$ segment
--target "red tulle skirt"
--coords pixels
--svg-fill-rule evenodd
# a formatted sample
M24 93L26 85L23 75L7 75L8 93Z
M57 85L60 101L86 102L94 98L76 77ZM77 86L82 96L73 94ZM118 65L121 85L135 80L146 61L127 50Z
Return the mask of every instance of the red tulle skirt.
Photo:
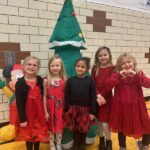
M89 118L89 107L85 106L82 106L70 105L69 110L65 115L65 126L69 128L71 130L76 131L83 132L83 133L88 131L91 125L92 125L96 122L95 121L91 121Z

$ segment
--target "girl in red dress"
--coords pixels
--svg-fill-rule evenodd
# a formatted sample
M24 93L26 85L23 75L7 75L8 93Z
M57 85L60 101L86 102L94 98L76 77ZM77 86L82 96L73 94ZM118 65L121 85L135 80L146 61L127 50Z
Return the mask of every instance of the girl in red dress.
M48 128L50 132L50 149L53 150L61 150L61 143L63 128L63 122L64 102L64 88L66 79L66 75L64 65L61 58L56 55L49 59L48 66L48 73L47 78L44 79L44 103L45 117L47 122ZM56 146L55 144L56 142Z
M135 138L141 138L139 137L143 136L142 142L139 145L139 149L142 150L148 150L148 146L150 138L150 117L147 112L146 105L144 101L142 87L149 88L150 88L150 78L146 77L142 71L137 71L136 67L137 65L135 58L131 55L127 53L123 53L125 54L120 55L118 59L117 58L116 71L112 75L107 81L106 84L108 88L113 87L115 86L114 97L112 104L112 109L110 121L110 127L112 131L117 132L118 132L118 136L120 148L120 150L125 150L126 148L126 135L131 136Z
M34 150L39 150L40 141L42 141L47 137L48 133L48 132L44 115L43 100L42 102L43 96L42 98L43 92L43 79L39 76L37 76L37 73L40 67L40 61L37 57L29 56L24 60L23 65L24 77L21 78L17 81L16 86L16 93L15 91L16 97L16 102L18 111L19 119L17 123L16 124L16 139L17 141L24 140L26 141L26 144L27 150L32 150L34 144Z
M107 47L100 47L97 51L95 55L95 61L94 66L92 70L92 74L91 75L94 80L96 84L97 95L97 99L99 106L97 117L99 121L99 133L100 139L99 150L112 150L112 145L111 136L109 128L109 124L108 124L110 116L111 108L112 90L107 90L104 83L106 79L110 77L114 69L114 67L112 64L112 56L109 48ZM106 140L106 144L105 146L105 141L104 134L105 132Z

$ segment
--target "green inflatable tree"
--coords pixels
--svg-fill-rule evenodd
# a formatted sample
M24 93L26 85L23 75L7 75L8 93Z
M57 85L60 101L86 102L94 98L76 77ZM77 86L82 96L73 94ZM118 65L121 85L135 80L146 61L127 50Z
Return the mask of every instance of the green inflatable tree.
M55 54L59 54L59 56L63 59L66 69L68 76L72 76L75 75L74 64L76 60L80 57L81 57L80 49L86 49L87 46L80 27L76 17L76 14L73 7L72 0L65 0L64 4L62 9L55 27L52 35L49 41L50 43L50 49L55 49Z

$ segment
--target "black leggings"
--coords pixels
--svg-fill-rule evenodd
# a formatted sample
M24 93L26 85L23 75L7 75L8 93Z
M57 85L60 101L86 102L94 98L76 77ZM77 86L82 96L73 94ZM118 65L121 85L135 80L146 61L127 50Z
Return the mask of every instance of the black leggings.
M126 137L127 136L123 135L123 133L118 133L118 139L120 148L121 147L126 148Z
M150 143L150 134L146 134L142 136L142 142L144 146L148 146Z
M119 146L125 148L126 146L126 137L127 136L123 135L123 133L118 133ZM150 134L146 134L142 136L142 142L144 146L148 146L150 143Z
M33 144L34 146L34 150L39 150L40 142L32 142L26 141L26 144L27 150L32 150L33 148Z

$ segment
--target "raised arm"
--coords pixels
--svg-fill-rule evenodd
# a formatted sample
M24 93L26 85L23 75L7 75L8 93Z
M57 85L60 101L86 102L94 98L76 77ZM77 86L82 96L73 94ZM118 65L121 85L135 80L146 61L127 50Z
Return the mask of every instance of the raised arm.
M111 77L107 79L106 78L105 85L105 86L107 90L112 90L119 82L121 78L121 77L120 73L115 72L113 73L112 73Z
M138 72L136 75L137 80L140 85L146 88L150 88L150 78L145 76L145 74L141 71L142 72Z

